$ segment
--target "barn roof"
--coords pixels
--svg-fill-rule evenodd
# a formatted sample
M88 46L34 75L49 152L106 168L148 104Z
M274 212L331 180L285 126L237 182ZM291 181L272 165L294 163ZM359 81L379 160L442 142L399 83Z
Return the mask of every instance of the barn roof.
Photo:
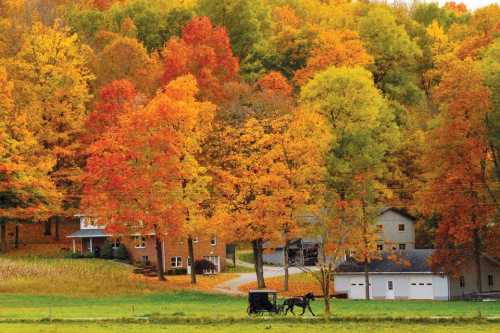
M430 265L430 258L434 250L426 249L422 249L420 250L404 250L406 251L385 252L381 254L381 258L373 260L369 263L369 272L374 273L427 273L432 271ZM362 262L358 262L353 260L354 261L344 262L337 267L336 273L360 273L364 272L364 266Z

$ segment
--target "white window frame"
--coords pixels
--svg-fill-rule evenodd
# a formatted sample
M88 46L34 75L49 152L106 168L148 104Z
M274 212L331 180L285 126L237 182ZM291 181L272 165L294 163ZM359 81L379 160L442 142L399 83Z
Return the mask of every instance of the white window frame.
M134 236L134 248L138 249L142 249L146 248L146 237L141 235L137 236Z
M192 242L196 244L197 242L198 244L199 240L197 236L195 236L192 238Z
M406 250L406 244L404 243L399 243L398 246L399 250Z
M118 249L121 244L121 238L119 237L112 239L112 248L114 249Z
M174 268L182 268L182 257L180 256L174 256L172 257L171 258L171 267Z
M211 246L216 246L217 244L217 238L218 237L214 236L210 239L210 242Z
M400 223L399 225L398 223L398 231L400 232L404 232L406 231L406 227L404 223ZM403 226L403 230L400 229L401 226Z

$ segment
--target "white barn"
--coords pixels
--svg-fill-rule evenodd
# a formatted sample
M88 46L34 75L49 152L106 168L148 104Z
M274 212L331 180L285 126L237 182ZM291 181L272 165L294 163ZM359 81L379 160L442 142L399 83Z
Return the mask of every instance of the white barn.
M464 297L468 293L477 292L473 289L466 289L475 285L475 276L473 271L467 272L458 278L454 278L442 273L432 272L429 263L433 250L410 250L408 251L399 251L391 254L383 252L381 260L373 260L369 265L370 298L394 300L401 299L426 300L447 300ZM362 263L354 262L340 264L334 276L334 286L336 294L346 294L351 299L365 299L365 282L364 267ZM487 258L483 258L482 262L484 283L483 288L485 292L499 291L499 284L500 272L498 264Z

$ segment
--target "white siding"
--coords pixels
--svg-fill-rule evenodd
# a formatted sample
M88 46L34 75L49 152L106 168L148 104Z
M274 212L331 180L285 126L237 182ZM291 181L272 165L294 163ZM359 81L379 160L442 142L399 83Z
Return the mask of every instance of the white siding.
M449 287L448 278L447 276L443 276L433 275L434 300L449 300L450 297L449 292Z
M416 299L424 297L429 299L440 300L448 300L448 278L437 275L427 274L370 274L371 292L371 298L376 299L391 299L391 295L388 289L388 281L393 281L394 299L411 299L410 284L415 281L425 283L423 287L418 285L413 287L413 298ZM336 275L334 279L335 293L347 293L349 298L364 299L364 285L359 287L359 283L364 283L364 274L350 274L346 275ZM416 290L419 288L425 288L421 290ZM432 282L432 286L427 284Z

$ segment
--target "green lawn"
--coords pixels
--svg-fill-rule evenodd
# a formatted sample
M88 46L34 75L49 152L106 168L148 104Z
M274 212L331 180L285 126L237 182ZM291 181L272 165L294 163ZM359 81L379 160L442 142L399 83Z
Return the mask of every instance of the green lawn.
M237 297L182 291L184 292L153 293L149 295L95 297L91 298L85 297L41 296L10 294L0 294L0 319L41 319L50 317L55 318L128 318L150 316L218 319L231 318L246 318L246 299L242 297ZM500 317L500 302L443 302L421 301L364 301L336 300L332 302L332 314L337 317L476 317L480 311L482 316ZM313 310L318 314L322 314L323 304L317 300L313 305ZM100 291L96 288L95 292L98 296Z
M110 324L105 323L101 324L0 324L0 333L47 333L51 332L64 333L82 332L91 333L154 333L165 332L188 333L225 333L231 333L235 332L244 333L255 333L259 332L280 333L322 333L326 332L345 333L363 333L367 332L388 333L415 333L419 332L434 333L462 333L481 332L496 333L500 332L500 325L486 324L440 324L430 325L394 323L339 323L310 325L297 323L292 324L274 323L255 323L212 325L168 325L146 324Z

